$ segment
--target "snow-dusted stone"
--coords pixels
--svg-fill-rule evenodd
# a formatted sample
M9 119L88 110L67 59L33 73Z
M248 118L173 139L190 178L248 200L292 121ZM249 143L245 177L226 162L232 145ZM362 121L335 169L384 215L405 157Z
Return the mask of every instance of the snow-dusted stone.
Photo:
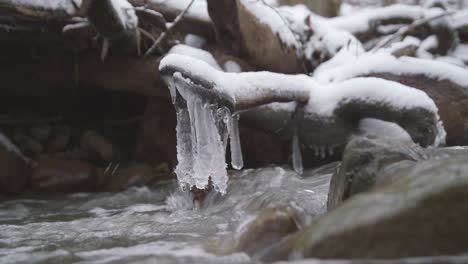
M299 73L303 71L302 63L296 52L301 47L295 35L289 28L287 23L278 12L271 6L262 1L238 0L234 1L226 0L208 0L208 9L217 33L217 38L221 44L239 55L246 55L250 58L250 62L260 68L276 72L291 73Z
M309 71L313 71L320 64L332 58L339 53L349 53L355 56L364 52L362 45L351 33L347 31L334 26L330 23L328 19L317 15L313 13L303 5L297 5L295 6L281 6L277 8L277 12L282 16L284 21L286 21L289 28L297 37L299 44L298 55L302 58Z
M138 23L138 18L136 15L133 5L126 0L106 0L102 1L94 0L83 0L83 8L88 19L97 29L101 35L107 38L115 37L121 34L130 32L136 30Z

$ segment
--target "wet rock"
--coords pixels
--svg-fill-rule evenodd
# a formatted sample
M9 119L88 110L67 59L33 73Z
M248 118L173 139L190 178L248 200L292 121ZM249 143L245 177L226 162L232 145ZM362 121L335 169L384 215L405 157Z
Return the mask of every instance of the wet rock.
M42 144L37 140L31 137L21 133L15 133L14 138L14 140L18 145L22 152L29 156L35 156L41 154L44 150L44 148Z
M50 136L52 129L52 128L50 125L46 124L37 124L39 125L35 125L29 128L29 133L33 138L42 142L43 142L48 139L49 135Z
M34 162L31 183L31 190L38 192L53 192L62 193L86 191L95 191L100 183L99 172L95 166L87 162L75 160L42 159L41 159Z
M71 148L68 148L64 151L60 152L46 153L39 156L40 159L46 159L51 158L51 159L72 160L89 160L89 152L84 150L78 146L75 146Z
M203 189L199 188L196 186L195 185L191 187L190 191L194 204L202 205L205 200L209 194L211 194L214 188L213 186L213 182L211 177L212 176L208 177L208 182L206 186Z
M46 145L46 148L48 152L61 152L65 150L68 146L70 143L72 132L70 128L65 126L58 126L54 128L53 129L51 135Z
M26 159L22 155L17 147L7 138L2 134L0 134L0 193L12 194L16 194L22 192L26 187L28 182L31 175L31 169Z
M240 57L249 57L250 63L263 69L275 72L290 73L299 73L303 72L301 61L297 57L295 48L285 43L273 32L269 26L261 22L258 17L248 9L242 1L210 0L208 3L208 11L215 27L216 35L218 42L224 47L232 51Z
M170 167L174 167L177 163L176 144L176 136L175 132L176 124L175 110L171 103L154 97L148 99L148 103L146 107L143 120L138 134L135 154L136 160L153 165L159 164L168 162Z
M105 137L95 132L90 130L86 130L82 135L80 142L80 146L85 150L95 155L96 159L103 161L110 161L116 159L118 159L120 151L118 147Z
M278 242L286 236L295 232L299 229L294 211L289 208L267 208L258 213L258 215L248 223L244 230L241 231L241 233L237 250L245 252L251 255L258 254Z
M462 158L446 158L419 162L411 168L400 172L399 179L393 183L353 197L334 210L325 215L308 227L300 231L291 241L294 249L290 256L299 256L310 258L393 258L421 256L456 255L466 253L466 246L468 242L466 219L468 215L468 157Z
M137 186L147 186L151 185L157 181L163 179L167 179L168 175L170 175L170 171L167 164L162 164L156 168L144 163L132 162L131 163L121 164L111 164L106 168L105 173L105 179L107 183L104 189L111 191L117 191L124 190L130 187Z
M333 175L327 204L328 210L335 208L345 200L358 193L366 191L378 184L382 184L394 180L394 174L392 172L407 165L411 167L411 161L425 160L426 156L425 151L418 145L404 141L394 141L389 139L362 137L354 137L347 145L344 151L341 165L338 171ZM408 163L398 163L405 160Z

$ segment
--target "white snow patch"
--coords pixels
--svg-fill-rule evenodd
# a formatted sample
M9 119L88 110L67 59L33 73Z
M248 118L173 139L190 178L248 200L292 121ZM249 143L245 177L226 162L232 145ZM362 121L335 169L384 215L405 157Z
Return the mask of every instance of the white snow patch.
M455 50L451 52L451 56L458 58L462 60L466 63L468 63L468 44L460 44L459 46L458 44Z
M301 53L306 59L312 62L328 59L344 49L348 52L353 53L362 53L364 50L361 43L349 32L335 27L330 24L328 19L314 14L305 5L297 5L293 6L282 6L277 9L288 23L291 30L297 35L299 40L302 44ZM317 54L322 57L317 58Z
M84 22L80 22L72 24L65 25L62 30L62 33L65 33L71 30L74 30L87 27L91 25L90 24L88 21L82 21Z
M442 10L437 8L427 9L423 8L420 6L416 6L400 4L396 4L390 6L372 9L373 8L355 12L350 15L328 19L332 26L346 30L354 34L368 31L372 21L389 19L390 18L405 18L415 20L424 18L440 14Z
M359 125L359 129L362 134L380 138L387 138L395 140L400 141L412 142L411 136L402 128L398 125L392 122L387 122L382 120L370 118L365 118L360 121Z
M212 54L207 51L189 46L187 45L180 44L175 46L170 49L169 54L176 54L188 56L205 62L211 66L212 67L218 70L221 70L221 68Z
M439 45L437 36L433 35L431 35L421 42L416 54L419 58L431 59L434 57L430 50L433 49L437 48L438 46Z
M193 34L187 34L184 39L184 43L187 45L192 47L201 49L206 43L207 42L206 39L200 36Z
M208 15L207 2L204 0L195 0L195 1L188 11L187 16L196 18L207 22L211 21L209 14ZM150 0L147 2L163 5L165 8L175 10L181 12L186 9L186 7L190 4L191 0Z
M366 76L375 73L389 73L399 75L421 75L438 80L448 80L463 87L468 87L468 75L466 70L448 63L438 61L407 57L396 58L385 51L380 52L368 53L360 56L346 64L324 71L317 72L314 76L320 83L339 82L359 76Z
M237 62L230 60L229 60L224 63L224 70L227 72L231 72L238 73L242 72L242 68L241 67Z
M462 10L453 15L451 19L450 20L450 24L452 28L457 29L467 26L468 26L468 9L463 9L465 10Z
M465 68L465 62L461 59L455 57L449 56L439 56L441 57L436 57L435 60L447 63L460 67Z
M349 80L337 83L332 83L324 86L316 85L312 87L311 92L310 99L306 107L307 112L320 114L326 116L332 116L335 110L339 104L347 101L358 100L370 103L375 103L386 104L397 109L407 109L419 107L426 109L434 113L438 113L438 109L432 99L427 96L424 92L404 85L396 82L375 78L355 78Z

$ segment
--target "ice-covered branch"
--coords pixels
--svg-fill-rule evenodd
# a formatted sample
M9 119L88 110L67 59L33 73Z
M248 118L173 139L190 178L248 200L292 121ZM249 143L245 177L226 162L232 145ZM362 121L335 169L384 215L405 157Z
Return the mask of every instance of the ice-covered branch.
M234 73L225 73L200 60L180 54L170 54L160 62L160 71L169 86L178 115L178 156L179 164L176 171L181 183L203 189L212 178L216 189L223 193L227 178L224 166L217 166L223 163L228 133L231 140L232 164L235 169L241 167L239 136L235 117L230 114L243 109L241 116L251 117L257 125L273 133L282 126L291 125L284 134L292 138L293 164L296 171L301 172L301 145L314 149L322 158L333 153L335 148L344 146L352 135L358 131L359 121L365 118L375 118L396 123L406 130L414 141L424 146L437 145L444 140L445 132L439 121L438 110L433 101L422 91L391 81L375 78L356 78L336 83L319 83L313 78L303 75L289 75L266 72ZM294 105L277 104L279 102L297 102L305 107L298 108ZM293 118L294 122L285 122L285 116L287 120Z
M217 70L210 66L205 62L187 56L176 54L170 54L163 59L160 64L160 74L170 77L175 73L180 73L182 77L189 79L194 84L193 89L202 94L222 101L234 112L273 102L288 102L292 101L303 102L307 102L309 98L309 86L314 84L310 82L310 78L304 75L299 75L293 76L268 72L246 73L227 73ZM269 80L267 83L263 80Z

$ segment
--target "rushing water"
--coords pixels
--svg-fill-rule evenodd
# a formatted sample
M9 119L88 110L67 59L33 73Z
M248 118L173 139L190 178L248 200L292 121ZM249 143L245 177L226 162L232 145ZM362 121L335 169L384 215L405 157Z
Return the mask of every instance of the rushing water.
M81 193L49 197L31 197L14 200L3 200L0 204L0 263L136 263L258 263L245 253L220 253L227 252L224 248L236 235L255 215L261 209L277 205L287 205L300 211L306 222L324 212L330 177L335 166L330 166L320 171L306 171L301 179L295 172L278 167L274 167L230 173L229 187L226 195L209 195L201 207L193 204L189 195L180 192L174 182L167 182L154 189L134 188L118 193L99 193L89 194Z

